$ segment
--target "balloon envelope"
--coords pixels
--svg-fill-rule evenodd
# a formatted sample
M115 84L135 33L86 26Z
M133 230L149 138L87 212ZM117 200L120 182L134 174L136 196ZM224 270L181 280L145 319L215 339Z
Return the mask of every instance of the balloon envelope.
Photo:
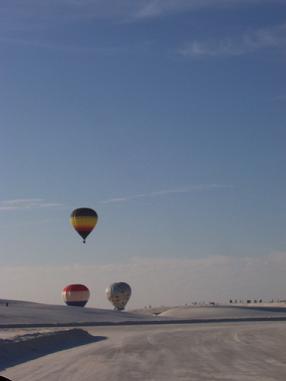
M98 216L96 212L92 209L88 208L79 208L74 210L71 214L70 219L71 224L78 233L83 239L84 243L86 238L89 235L96 225L98 220Z
M125 307L130 298L131 294L131 288L127 283L123 282L117 282L115 283L114 283L106 289L106 294L109 301L114 305L115 309L120 310L124 310Z
M85 286L81 284L73 284L67 286L63 289L62 294L64 301L68 306L73 306L84 307L88 301L89 299L90 294L89 289Z

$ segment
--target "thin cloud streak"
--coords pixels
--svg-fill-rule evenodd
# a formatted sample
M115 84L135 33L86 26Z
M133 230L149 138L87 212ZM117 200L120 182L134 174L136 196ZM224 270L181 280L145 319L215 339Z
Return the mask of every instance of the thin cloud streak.
M176 13L188 11L194 11L202 9L224 8L268 4L272 3L283 4L283 0L135 0L121 0L120 2L113 0L48 0L44 2L37 0L28 0L24 2L21 0L2 0L1 7L1 14L3 22L9 20L16 20L19 22L26 20L41 25L40 21L46 20L52 17L55 20L60 20L65 22L81 18L100 19L135 20L154 18Z
M279 3L283 4L281 0L216 0L151 0L147 1L142 1L137 11L136 18L149 18L161 16L179 12L200 10L201 9L239 7L246 5L256 5L270 3Z
M42 49L54 50L71 52L76 53L82 53L87 52L96 54L102 56L111 56L128 49L128 46L108 46L102 47L88 46L83 46L79 44L74 43L74 45L61 43L59 41L55 42L51 42L39 41L29 38L16 38L0 37L0 44L5 45L13 45L24 46Z
M254 52L261 49L274 48L286 48L286 24L282 24L280 25L268 28L259 29L255 31L250 31L237 38L226 38L218 40L199 41L195 40L186 44L179 49L179 54L185 57L195 58L210 57L240 56Z
M11 211L29 209L49 208L62 206L62 204L58 203L47 202L43 199L39 198L28 198L26 199L17 199L0 201L0 211Z
M273 101L278 102L282 102L280 103L285 102L286 102L286 93L285 95L281 94L282 95L278 95L273 98Z
M179 194L195 192L202 191L207 191L219 189L230 189L234 187L232 185L212 184L208 184L204 185L197 185L182 187L183 188L168 189L139 194L122 197L117 197L105 200L98 202L101 204L105 204L120 203L127 202L133 200L145 198L159 197L161 196L175 194Z

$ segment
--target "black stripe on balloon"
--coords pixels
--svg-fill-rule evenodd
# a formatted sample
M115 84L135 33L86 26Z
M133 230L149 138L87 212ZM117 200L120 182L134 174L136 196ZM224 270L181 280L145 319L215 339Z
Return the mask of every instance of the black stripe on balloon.
M98 217L96 212L92 209L88 208L79 208L77 209L76 209L71 213L71 217L83 217L81 216L96 217L96 218Z
M86 237L90 234L91 230L87 232L85 231L86 232L82 231L78 231L78 233L83 239L88 238Z

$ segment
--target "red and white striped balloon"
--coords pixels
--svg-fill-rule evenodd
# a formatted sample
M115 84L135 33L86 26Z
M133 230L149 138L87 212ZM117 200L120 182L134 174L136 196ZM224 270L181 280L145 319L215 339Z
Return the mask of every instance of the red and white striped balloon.
M64 301L68 306L75 306L84 307L88 301L90 296L90 294L89 290L85 285L79 284L72 284L67 286L63 289L62 294Z

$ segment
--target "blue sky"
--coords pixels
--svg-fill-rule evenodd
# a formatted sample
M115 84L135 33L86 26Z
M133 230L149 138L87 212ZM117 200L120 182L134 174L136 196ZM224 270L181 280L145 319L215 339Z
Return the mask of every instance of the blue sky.
M0 75L0 169L2 178L0 192L0 262L2 266L18 266L117 265L135 260L191 260L221 256L238 260L245 257L257 260L273 254L286 252L285 172L286 46L286 6L284 1L251 0L127 1L63 1L5 1L0 6L0 44L1 48ZM91 206L99 212L99 224L85 247L69 225L69 213L78 206Z

